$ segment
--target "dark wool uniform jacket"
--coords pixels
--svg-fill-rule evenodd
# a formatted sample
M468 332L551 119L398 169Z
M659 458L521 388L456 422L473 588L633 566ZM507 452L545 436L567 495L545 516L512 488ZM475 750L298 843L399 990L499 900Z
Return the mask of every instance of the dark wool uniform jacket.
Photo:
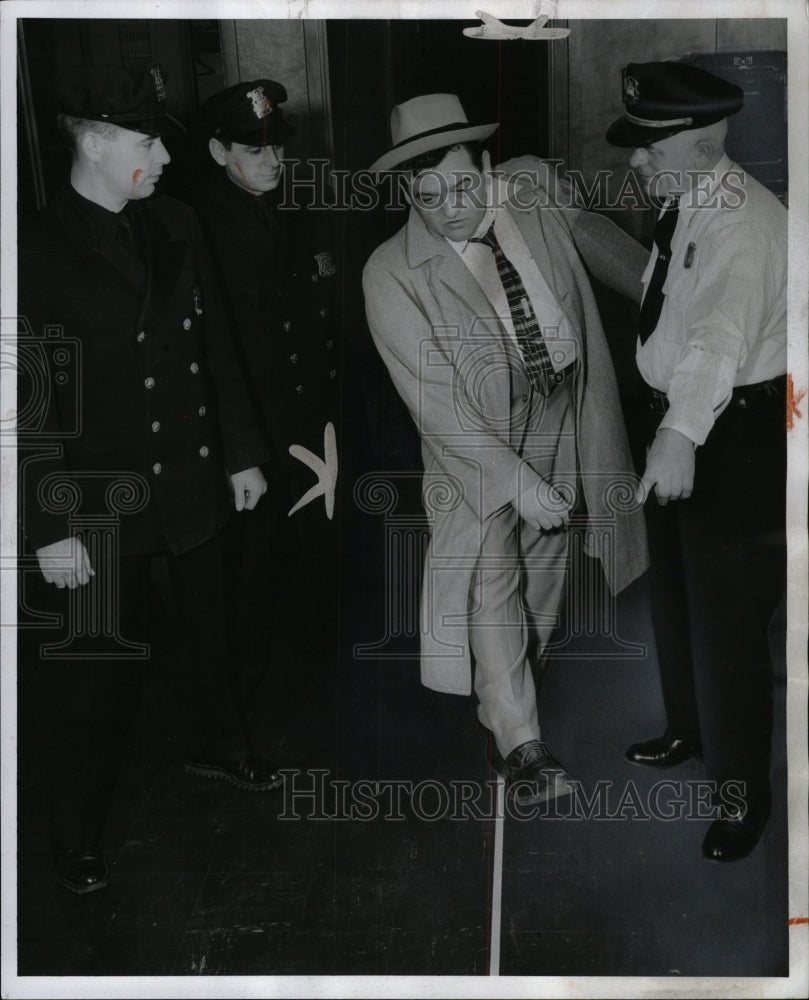
M284 197L283 189L258 197L240 189L219 169L190 200L202 223L225 294L239 351L278 462L290 469L303 469L287 452L291 444L301 445L322 456L325 423L338 424L340 399L338 280L332 259L327 212L299 206L286 209L277 207ZM292 190L286 200L291 204L298 193Z
M20 442L27 449L19 467L25 535L34 550L80 531L84 519L118 515L121 554L166 549L177 555L208 540L226 523L231 507L226 476L266 462L268 451L234 350L224 308L196 217L187 205L160 196L127 205L137 253L118 243L99 209L65 185L41 214L20 230L17 309L29 334L20 336L20 404L31 403L20 423Z

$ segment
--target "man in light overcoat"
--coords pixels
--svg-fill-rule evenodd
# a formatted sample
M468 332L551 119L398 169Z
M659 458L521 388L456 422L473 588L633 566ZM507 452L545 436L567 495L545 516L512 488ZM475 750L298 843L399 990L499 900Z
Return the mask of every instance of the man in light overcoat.
M401 170L410 211L406 225L371 255L363 274L367 316L375 344L420 433L425 468L424 501L432 533L423 578L421 621L421 682L438 691L468 695L474 685L480 722L488 731L489 758L524 802L538 802L569 792L566 773L541 739L532 662L546 648L563 605L571 526L583 526L588 554L600 560L609 590L619 592L645 571L647 556L642 516L631 498L631 464L612 366L581 252L597 278L638 302L647 252L607 220L562 203L563 190L546 163L531 156L507 162L494 172L480 145L498 125L470 125L456 95L426 95L397 106L392 115L393 149L372 166L371 171Z

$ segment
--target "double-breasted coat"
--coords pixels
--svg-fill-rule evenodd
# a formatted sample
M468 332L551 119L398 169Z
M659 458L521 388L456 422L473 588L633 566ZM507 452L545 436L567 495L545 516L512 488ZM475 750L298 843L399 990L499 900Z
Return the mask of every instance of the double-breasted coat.
M420 432L425 469L424 502L432 530L423 579L421 613L421 677L426 687L464 695L472 690L468 629L470 586L486 520L508 505L532 479L520 446L528 410L520 401L527 398L528 382L507 335L479 285L448 241L433 235L413 209L405 226L375 251L364 268L363 281L369 325L378 349ZM582 487L596 550L613 593L621 590L646 569L647 555L642 512L633 501L632 465L610 356L585 268L575 246L578 234L592 272L637 301L646 252L615 227L558 204L551 195L548 169L539 159L523 158L499 166L505 178L514 177L516 194L507 207L570 325L581 367L575 381L578 450Z
M290 445L301 445L322 458L326 422L339 425L340 365L338 282L328 231L326 212L309 209L299 203L298 191L279 189L258 197L239 188L227 178L224 169L217 169L205 186L196 191L191 201L203 224L225 295L238 349L268 435L275 450L274 463L286 479L293 478L309 486L312 473L288 453Z
M264 463L269 452L233 348L225 311L197 219L187 205L163 196L129 204L127 209L139 253L136 257L101 230L97 208L65 185L41 214L20 229L18 303L32 336L21 338L20 347L32 364L21 363L20 393L43 411L29 440L46 446L20 469L24 492L24 532L34 550L71 535L77 515L100 516L110 513L110 483L118 472L129 485L117 493L121 554L142 553L166 548L176 556L211 538L226 523L231 507L226 476ZM78 488L74 503L60 501L59 484L71 480ZM36 384L25 384L38 365L42 373Z

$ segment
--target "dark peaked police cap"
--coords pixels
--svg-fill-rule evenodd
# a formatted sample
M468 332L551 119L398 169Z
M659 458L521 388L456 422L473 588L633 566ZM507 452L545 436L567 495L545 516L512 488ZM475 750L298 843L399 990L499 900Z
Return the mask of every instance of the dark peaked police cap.
M176 119L165 111L166 88L163 73L158 65L144 71L133 70L126 67L91 64L71 67L63 73L57 85L54 96L57 110L74 117L114 124L126 129L154 136L170 136L185 133L185 127Z
M247 145L279 145L295 132L294 126L285 120L280 105L287 100L287 91L281 83L267 79L260 79L237 84L211 96L201 107L198 127L210 137Z
M645 146L683 131L705 127L739 111L743 105L744 93L741 88L701 68L682 62L629 63L623 71L622 97L625 108L624 116L613 123L606 133L606 140L614 146L631 147Z

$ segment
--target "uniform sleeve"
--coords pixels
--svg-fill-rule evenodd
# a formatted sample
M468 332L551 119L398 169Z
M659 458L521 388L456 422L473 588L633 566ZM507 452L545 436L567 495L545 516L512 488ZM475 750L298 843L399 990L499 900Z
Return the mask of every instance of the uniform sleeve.
M458 370L458 359L444 349L433 336L433 330L412 293L396 276L372 258L364 269L363 280L367 319L375 344L397 390L407 406L423 443L434 455L440 467L461 482L466 502L483 521L512 501L524 490L540 481L538 476L503 439L495 435L482 419L474 420L476 407ZM474 443L474 448L463 449L463 437Z
M686 313L687 337L668 387L669 409L659 427L677 430L698 445L704 443L716 419L729 403L738 369L745 364L749 350L755 343L772 300L773 279L765 251L766 241L752 224L727 226L707 240L702 258L704 262L690 297Z
M237 355L225 305L215 272L196 217L190 212L197 265L205 303L204 332L208 363L217 392L220 426L228 472L232 474L263 464L270 458L270 451L260 425L246 380Z
M580 210L576 215L571 228L571 234L577 248L585 263L594 276L605 285L640 305L643 293L642 277L649 258L649 251L608 218L591 211Z
M27 323L34 337L19 336L17 347L17 385L18 413L23 421L17 428L19 443L19 486L22 493L19 506L23 532L33 551L71 536L69 513L58 513L49 499L58 500L55 476L62 482L71 475L64 453L65 432L56 385L52 345L43 345L45 325L59 323L60 316L50 315L47 300L43 295L42 275L49 273L47 254L35 251L22 236L18 259L18 330ZM80 379L79 358L72 356L71 377Z

